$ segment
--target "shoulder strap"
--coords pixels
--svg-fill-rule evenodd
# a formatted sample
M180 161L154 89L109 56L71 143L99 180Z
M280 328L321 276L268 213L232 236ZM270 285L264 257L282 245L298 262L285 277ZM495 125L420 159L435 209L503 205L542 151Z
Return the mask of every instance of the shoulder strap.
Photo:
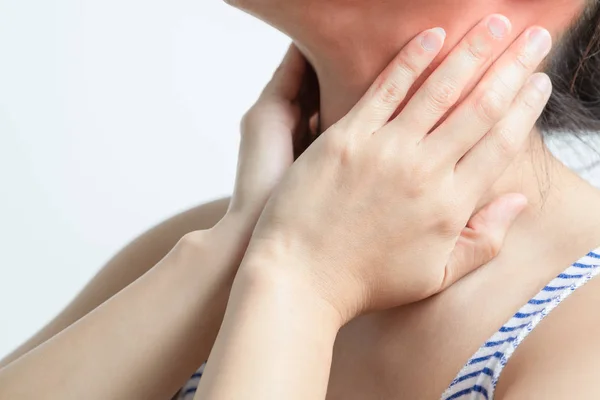
M600 272L600 248L589 253L573 264L555 278L527 303L485 343L481 347L465 365L441 397L442 400L467 399L492 399L497 382L504 367L518 346L539 323L546 316L559 304L577 289L586 283Z

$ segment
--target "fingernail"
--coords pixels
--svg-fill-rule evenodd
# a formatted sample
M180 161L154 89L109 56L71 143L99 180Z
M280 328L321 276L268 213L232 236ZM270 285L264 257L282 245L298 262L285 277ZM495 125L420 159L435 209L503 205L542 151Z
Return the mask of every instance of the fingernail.
M529 79L529 83L534 85L540 92L545 93L548 91L551 85L551 81L547 75L543 73L538 73L540 74L535 74L530 77Z
M499 38L503 38L508 32L510 28L510 21L505 17L501 15L494 15L489 18L487 25L489 31L494 37Z
M444 29L440 27L437 27L432 29L433 32L437 32L439 34L444 38L446 37L446 31Z
M542 28L535 28L530 30L528 34L528 50L533 52L541 56L545 56L550 50L552 43L552 39L550 33L546 29Z
M446 37L446 33L444 29L440 27L436 27L425 32L421 40L422 47L428 51L434 51L438 50ZM440 40L440 36L443 38Z

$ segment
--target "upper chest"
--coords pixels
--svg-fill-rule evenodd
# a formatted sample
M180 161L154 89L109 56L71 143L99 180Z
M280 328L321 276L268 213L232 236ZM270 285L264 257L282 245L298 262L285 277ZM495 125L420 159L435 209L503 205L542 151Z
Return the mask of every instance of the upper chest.
M555 270L549 267L546 275L535 270L515 276L515 271L523 270L522 266L489 268L478 271L440 295L422 302L386 312L374 314L357 319L340 332L335 348L328 396L328 400L379 399L438 399L466 362L487 340L525 304L556 276ZM595 317L594 308L600 301L600 279L596 278L564 302L541 323L515 353L516 362L508 362L499 389L518 377L521 381L530 374L534 383L532 363L546 364L543 354L552 346L554 357L568 358L565 347L556 347L557 339L567 334L566 325L571 330L579 323L582 327L579 331L580 337L585 331L587 336L577 339L577 345L591 348L589 332L600 332L600 318L583 320L578 317L592 313ZM572 311L559 313L559 308ZM571 331L571 342L575 339Z

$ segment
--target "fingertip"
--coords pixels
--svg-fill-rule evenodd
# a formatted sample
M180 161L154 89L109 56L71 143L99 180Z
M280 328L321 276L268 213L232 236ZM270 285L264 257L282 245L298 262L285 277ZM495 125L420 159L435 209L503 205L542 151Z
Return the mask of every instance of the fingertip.
M502 196L495 202L491 205L490 216L491 219L490 224L500 229L505 233L514 222L520 214L524 211L528 204L528 200L527 197L519 193L511 193Z
M496 198L475 212L468 224L473 229L478 230L485 230L489 229L496 230L498 229L505 232L527 206L529 201L526 196L520 193L509 193Z
M306 59L296 45L292 42L289 46L287 51L281 63L274 73L272 78L263 92L283 98L287 100L292 101L296 98L299 92L306 69Z
M524 194L518 193L512 193L504 196L504 200L505 206L508 210L510 212L514 213L515 217L523 211L527 207L528 203L528 198Z
M290 65L299 67L303 67L306 63L306 59L298 47L292 41L290 44L282 62L282 66L286 66Z

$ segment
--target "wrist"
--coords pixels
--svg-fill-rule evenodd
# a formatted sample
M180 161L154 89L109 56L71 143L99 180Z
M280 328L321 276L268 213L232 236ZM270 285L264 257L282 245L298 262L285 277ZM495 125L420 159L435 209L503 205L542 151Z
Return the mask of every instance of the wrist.
M294 314L296 318L312 325L322 327L324 331L337 333L347 320L340 313L339 309L323 294L322 287L313 279L305 273L306 269L294 260L280 258L276 259L271 256L259 257L253 256L244 260L235 279L233 290L240 298L262 298L281 309Z
M351 268L335 268L339 263L327 258L327 250L316 243L308 244L294 239L288 235L281 235L262 239L257 231L249 245L239 270L259 279L281 279L286 284L293 285L297 291L305 293L307 297L317 299L335 311L341 326L358 316L368 309L368 294L365 283L358 277L352 273Z
M255 224L250 221L244 214L227 212L220 221L207 231L206 234L213 246L213 251L217 251L228 264L236 264L232 266L237 270L243 258L251 237Z
M204 281L209 280L217 287L229 291L246 249L249 238L240 221L229 216L221 219L216 225L209 229L193 231L188 233L182 237L168 255L162 262L172 266L176 264L179 268L183 268L192 276L197 276Z
M218 237L222 240L226 240L243 246L244 252L247 247L257 222L257 219L253 216L240 210L231 210L230 208L222 218L210 231L213 231L213 235Z
M281 273L286 268L260 269L247 268L241 267L236 277L230 294L224 319L208 362L208 367L198 392L200 397L241 398L250 393L259 393L258 397L267 399L292 398L296 399L313 398L324 398L330 371L334 344L340 326L334 312L315 298L293 279L293 275ZM237 382L233 386L224 382Z

